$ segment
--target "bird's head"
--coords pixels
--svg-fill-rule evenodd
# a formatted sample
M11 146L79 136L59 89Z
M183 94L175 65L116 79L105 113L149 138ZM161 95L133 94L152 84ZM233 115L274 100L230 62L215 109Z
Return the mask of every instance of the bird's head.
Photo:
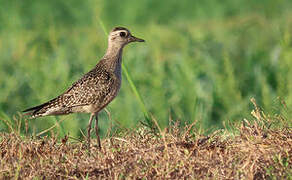
M109 39L108 40L110 44L114 44L122 46L124 46L129 43L134 42L145 42L145 40L138 38L132 35L129 30L123 27L116 27L110 32L109 37Z

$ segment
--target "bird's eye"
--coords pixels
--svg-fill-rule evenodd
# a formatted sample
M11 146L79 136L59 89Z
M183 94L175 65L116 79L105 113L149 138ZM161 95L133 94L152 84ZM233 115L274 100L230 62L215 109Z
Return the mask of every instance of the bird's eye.
M126 35L126 33L124 32L120 32L120 36L123 37L127 36Z

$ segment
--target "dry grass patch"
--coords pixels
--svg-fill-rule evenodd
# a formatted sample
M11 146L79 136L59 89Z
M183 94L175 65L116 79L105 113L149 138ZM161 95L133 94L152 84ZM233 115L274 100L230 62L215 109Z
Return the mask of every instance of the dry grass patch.
M59 142L56 138L44 137L38 139L34 138L22 137L12 133L0 133L0 179L6 179L17 178L26 179L98 179L104 178L119 179L131 178L136 179L256 179L292 179L292 136L291 129L284 127L273 127L274 118L268 118L257 107L252 113L256 119L252 122L246 120L235 128L233 134L225 130L215 132L208 136L200 134L190 125L180 130L178 124L161 131L154 132L142 126L132 131L128 130L103 140L102 144L104 148L100 151L93 145L88 152L84 143L68 141L67 136Z

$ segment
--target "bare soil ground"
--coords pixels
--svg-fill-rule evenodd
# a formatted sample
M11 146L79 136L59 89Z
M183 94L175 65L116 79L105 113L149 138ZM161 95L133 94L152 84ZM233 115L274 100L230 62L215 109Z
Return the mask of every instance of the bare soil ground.
M49 137L36 138L22 137L13 133L0 133L0 179L106 179L204 179L292 179L292 132L288 127L273 127L271 118L266 117L258 108L252 112L255 119L251 121L246 120L234 127L235 129L232 133L225 130L215 132L208 136L204 136L197 132L192 125L186 126L182 129L175 125L162 131L158 127L156 132L147 128L143 127L117 134L102 140L102 150L98 150L93 144L88 151L84 142L72 141L66 137L60 141L55 138ZM93 139L92 144L96 143Z

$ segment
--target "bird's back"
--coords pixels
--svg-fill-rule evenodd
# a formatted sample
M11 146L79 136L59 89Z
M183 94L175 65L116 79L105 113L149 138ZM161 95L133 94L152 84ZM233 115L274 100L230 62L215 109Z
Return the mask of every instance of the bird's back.
M105 59L103 59L94 68L73 84L69 89L59 96L41 105L25 110L25 112L31 111L28 114L32 115L33 118L36 117L51 115L60 115L72 113L76 112L83 113L94 113L99 111L105 107L117 94L120 88L121 82L121 77L107 68Z

